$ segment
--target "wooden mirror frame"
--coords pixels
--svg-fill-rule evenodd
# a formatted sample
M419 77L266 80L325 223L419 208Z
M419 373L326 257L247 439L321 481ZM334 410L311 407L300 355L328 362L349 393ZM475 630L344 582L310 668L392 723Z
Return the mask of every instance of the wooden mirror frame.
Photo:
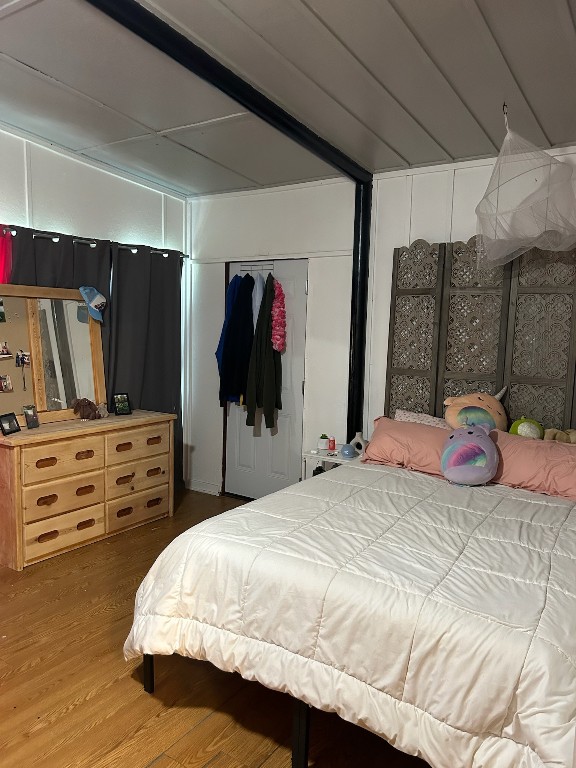
M48 423L78 418L70 408L50 412L46 407L46 394L44 385L39 317L37 299L63 299L84 302L80 290L6 284L0 284L0 297L13 297L26 299L26 306L33 378L33 392L40 423ZM100 324L88 313L90 346L94 388L95 403L107 402L105 384L101 332ZM17 414L18 421L21 426L25 426L25 418L23 414Z

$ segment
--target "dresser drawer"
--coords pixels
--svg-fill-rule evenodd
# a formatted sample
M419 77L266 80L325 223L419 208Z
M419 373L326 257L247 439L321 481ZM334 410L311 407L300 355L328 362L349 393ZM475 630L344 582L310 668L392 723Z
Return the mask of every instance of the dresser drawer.
M169 425L165 423L117 432L105 436L107 466L126 462L130 462L151 456L166 453L170 450L169 437Z
M167 515L169 511L170 501L169 485L163 485L146 492L127 497L108 503L106 513L106 532L111 532L143 522L156 517Z
M106 470L106 487L107 499L113 499L149 489L167 483L169 478L170 454L163 454L147 459L111 467Z
M104 437L100 435L93 435L22 448L22 481L24 485L32 484L70 475L85 473L102 468L104 464Z
M28 523L43 519L66 512L104 502L104 470L97 472L89 473L32 486L25 487L22 493L24 522Z
M28 562L78 545L104 535L105 531L104 510L104 504L99 504L79 510L60 515L56 517L24 525L24 560Z

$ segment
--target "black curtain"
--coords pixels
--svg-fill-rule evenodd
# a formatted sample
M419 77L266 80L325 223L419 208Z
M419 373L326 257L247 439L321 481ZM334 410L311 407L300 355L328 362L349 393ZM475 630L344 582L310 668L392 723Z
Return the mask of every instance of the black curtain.
M38 233L31 229L17 227L12 242L12 270L10 282L15 284L77 289L82 285L94 286L104 295L108 303L103 315L102 336L107 395L110 410L113 393L128 392L133 408L173 413L178 416L175 427L175 481L182 482L181 353L180 297L181 285L181 255L174 251L157 251L146 246L123 246L110 241L86 240L56 233Z
M183 476L182 461L181 376L181 255L174 251L157 251L145 246L125 247L112 242L112 292L110 352L110 370L107 382L107 391L109 399L115 393L128 392L133 407L177 414L175 426L175 478L180 481Z

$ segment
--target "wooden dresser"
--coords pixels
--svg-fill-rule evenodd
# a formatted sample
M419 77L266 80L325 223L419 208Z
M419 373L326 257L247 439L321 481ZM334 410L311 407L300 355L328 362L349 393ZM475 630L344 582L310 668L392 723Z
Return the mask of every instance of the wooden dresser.
M38 428L0 437L0 564L19 570L28 565L158 518L173 514L173 425L175 415L135 410L131 416L115 416L93 421L68 420L42 425Z

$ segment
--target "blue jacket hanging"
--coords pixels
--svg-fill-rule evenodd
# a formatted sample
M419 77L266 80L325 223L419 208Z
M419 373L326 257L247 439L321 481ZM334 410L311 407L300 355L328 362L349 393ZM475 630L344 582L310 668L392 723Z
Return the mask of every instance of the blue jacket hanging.
M248 370L254 334L252 307L252 294L254 286L254 279L249 273L242 277L238 286L237 295L231 310L223 344L222 358L220 369L220 404L224 405L227 401L237 402L241 399L245 401Z

